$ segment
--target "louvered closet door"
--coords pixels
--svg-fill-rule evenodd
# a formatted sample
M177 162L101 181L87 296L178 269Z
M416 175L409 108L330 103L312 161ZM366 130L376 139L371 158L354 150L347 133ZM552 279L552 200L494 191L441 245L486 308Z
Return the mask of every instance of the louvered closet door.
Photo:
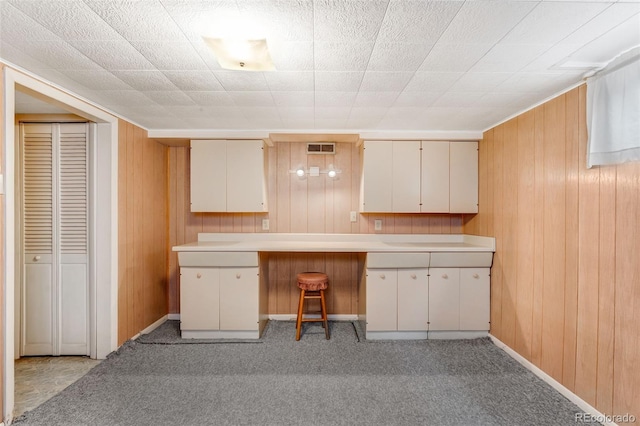
M25 266L23 280L23 355L88 355L88 210L87 125L83 123L67 124L22 124L23 142L23 241Z

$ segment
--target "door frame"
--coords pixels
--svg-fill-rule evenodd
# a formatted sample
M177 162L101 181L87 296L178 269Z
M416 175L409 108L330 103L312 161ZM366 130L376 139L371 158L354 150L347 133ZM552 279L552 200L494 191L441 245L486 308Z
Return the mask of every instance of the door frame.
M15 334L16 244L20 239L16 232L16 201L15 197L16 171L15 162L16 154L15 93L17 87L33 96L54 104L88 120L96 123L96 143L94 155L90 159L94 177L90 191L93 195L91 202L93 206L90 233L96 243L89 263L94 265L90 272L90 316L89 320L90 334L90 350L92 358L103 359L117 347L118 219L118 118L54 85L46 83L35 76L17 70L7 65L3 69L4 78L3 85L4 109L3 123L5 211L4 223L5 227L4 250L3 327L4 342L3 349L3 420L10 421L14 405L14 358L16 353Z

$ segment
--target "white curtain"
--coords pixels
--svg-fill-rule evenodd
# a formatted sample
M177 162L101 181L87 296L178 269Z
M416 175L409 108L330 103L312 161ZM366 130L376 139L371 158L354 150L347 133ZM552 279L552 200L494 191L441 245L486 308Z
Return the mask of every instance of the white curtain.
M624 163L630 161L640 161L640 49L637 48L615 61L609 67L587 80L587 117L588 143L587 166Z

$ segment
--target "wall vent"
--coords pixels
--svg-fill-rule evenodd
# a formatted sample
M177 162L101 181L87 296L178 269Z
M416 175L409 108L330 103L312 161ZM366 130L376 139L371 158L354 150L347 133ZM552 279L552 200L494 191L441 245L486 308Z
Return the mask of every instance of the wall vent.
M335 143L307 143L307 154L335 154Z

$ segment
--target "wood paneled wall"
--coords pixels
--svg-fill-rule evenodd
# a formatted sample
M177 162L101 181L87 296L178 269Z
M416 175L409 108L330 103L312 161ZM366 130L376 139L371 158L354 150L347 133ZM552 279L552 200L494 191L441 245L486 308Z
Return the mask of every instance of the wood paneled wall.
M160 318L168 313L167 282L167 250L168 160L168 148L148 138L146 131L120 119L119 124L119 145L118 170L119 185L118 198L119 235L118 334L118 346Z
M189 147L169 147L169 224L169 247L195 241L199 232L267 232L290 233L462 233L462 215L430 214L358 214L358 222L350 223L350 211L359 211L360 176L361 159L359 148L352 143L336 143L336 155L306 155L306 143L292 142L281 142L266 148L267 166L268 213L233 214L229 213L190 213ZM332 282L332 291L327 293L330 314L353 314L357 312L357 256L351 254L301 255L280 253L268 256L270 265L269 314L292 314L296 312L298 291L292 281L296 272L312 269L328 271ZM179 313L179 274L176 254L171 251L168 270L169 290L169 313ZM288 172L300 166L328 168L329 164L342 171L336 180L329 179L324 175L302 179ZM374 219L383 219L383 231L374 231ZM269 218L270 231L262 231L262 218Z
M479 214L469 218L463 227L466 233L496 237L497 249L492 270L491 309L491 333L603 413L622 415L628 412L640 420L640 314L640 162L586 169L587 134L585 121L586 87L581 86L486 132L479 146Z

